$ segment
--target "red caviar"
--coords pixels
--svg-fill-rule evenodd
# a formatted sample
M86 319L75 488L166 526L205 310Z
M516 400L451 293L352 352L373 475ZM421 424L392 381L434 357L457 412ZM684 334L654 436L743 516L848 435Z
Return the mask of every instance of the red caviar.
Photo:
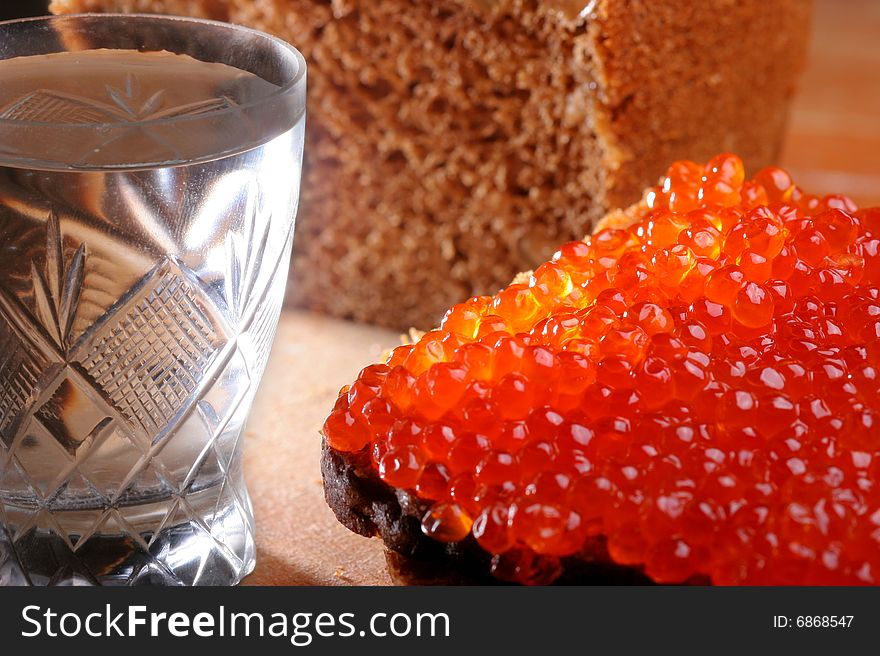
M477 297L450 309L440 328L393 352L386 364L367 367L352 386L344 389L323 429L330 446L343 452L367 451L379 476L391 486L411 489L431 506L422 521L424 533L442 542L472 538L492 555L495 576L524 583L547 583L561 572L561 559L576 554L601 535L614 562L641 567L654 581L675 583L702 576L717 584L868 584L880 581L880 209L858 210L848 198L808 196L781 169L767 168L747 182L739 158L722 154L704 166L689 162L674 163L662 184L647 195L643 217L627 229L607 228L580 242L569 243L530 277L490 297Z

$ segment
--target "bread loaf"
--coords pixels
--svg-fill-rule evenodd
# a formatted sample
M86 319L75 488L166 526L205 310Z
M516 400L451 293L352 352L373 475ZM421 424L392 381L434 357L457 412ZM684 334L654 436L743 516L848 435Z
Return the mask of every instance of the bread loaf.
M684 3L674 0L243 0L53 0L52 11L135 11L189 14L241 23L279 35L299 47L310 63L306 165L289 295L297 303L339 316L400 328L435 326L446 307L473 294L494 292L515 274L546 259L558 243L585 235L607 210L634 202L646 185L655 183L669 161L681 158L701 160L724 149L740 153L751 171L773 161L779 149L788 106L805 53L809 0L710 0Z

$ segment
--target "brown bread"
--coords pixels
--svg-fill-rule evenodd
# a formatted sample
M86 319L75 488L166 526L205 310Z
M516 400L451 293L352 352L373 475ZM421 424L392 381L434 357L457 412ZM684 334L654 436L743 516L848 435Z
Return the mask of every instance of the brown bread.
M317 0L53 0L55 12L121 10L189 14L242 23L280 35L302 49L310 64L307 158L290 295L296 302L336 315L400 328L436 325L443 309L473 294L493 292L518 272L546 258L559 243L585 234L609 209L629 204L677 158L703 160L720 151L738 152L752 170L773 161L779 149L788 105L803 60L810 6L808 0L716 0L685 3L673 0Z

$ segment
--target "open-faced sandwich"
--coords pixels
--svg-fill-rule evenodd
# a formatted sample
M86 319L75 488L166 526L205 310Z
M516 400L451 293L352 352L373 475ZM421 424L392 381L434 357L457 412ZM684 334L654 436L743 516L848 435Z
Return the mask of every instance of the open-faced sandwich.
M716 584L854 584L880 581L880 398L880 209L859 210L846 196L815 197L800 190L783 170L769 167L747 181L739 158L722 154L705 165L678 161L637 206L607 216L592 237L563 245L553 258L493 296L475 297L450 309L439 327L394 350L385 363L369 366L341 393L323 428L325 496L341 522L362 535L380 535L389 548L408 558L430 561L451 575L463 572L530 584L567 580L705 582Z

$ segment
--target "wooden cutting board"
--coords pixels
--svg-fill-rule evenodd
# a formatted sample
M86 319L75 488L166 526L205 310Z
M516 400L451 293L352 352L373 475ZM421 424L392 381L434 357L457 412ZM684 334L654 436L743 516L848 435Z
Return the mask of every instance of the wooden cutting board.
M359 537L342 528L323 501L319 465L320 442L319 429L341 386L350 383L362 367L378 359L383 350L401 343L398 333L289 310L282 316L274 349L247 431L245 465L256 516L258 566L245 583L257 585L383 585L392 583L385 569L384 549L378 540ZM811 57L794 110L781 162L805 188L816 193L846 192L863 205L880 205L880 87L875 76L880 67L880 3L875 0L817 1Z
M380 540L356 536L340 525L324 501L319 463L320 455L319 430L341 387L354 379L361 368L378 359L383 351L400 343L400 335L391 331L358 325L304 312L289 311L282 314L271 358L246 431L245 469L257 524L257 568L245 583L256 585L387 585L392 583L386 572L383 548Z

